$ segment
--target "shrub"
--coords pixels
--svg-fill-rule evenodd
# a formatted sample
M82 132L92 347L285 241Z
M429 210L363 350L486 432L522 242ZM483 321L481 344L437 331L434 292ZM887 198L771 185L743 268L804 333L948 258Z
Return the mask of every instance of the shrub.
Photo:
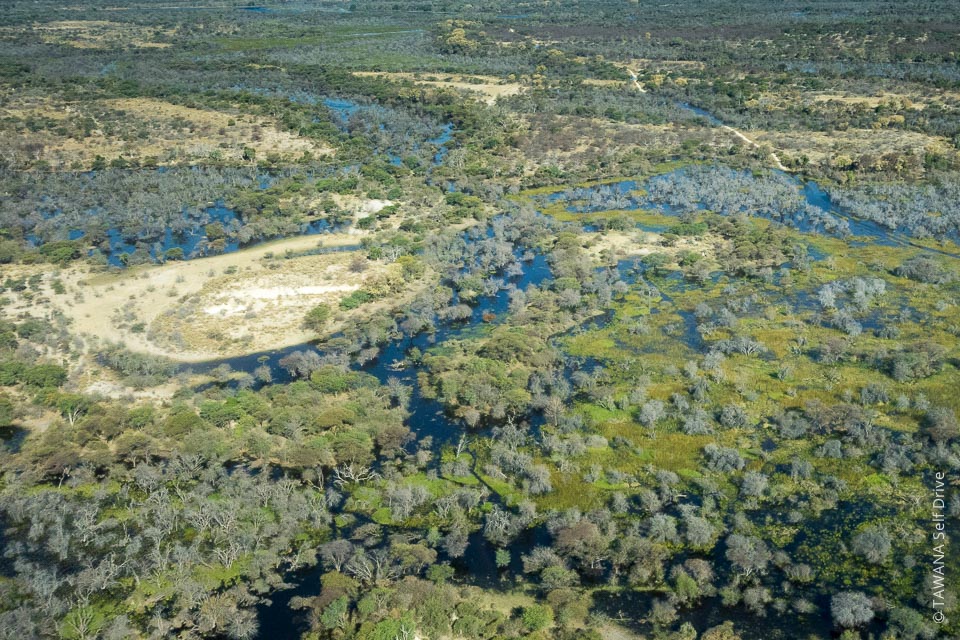
M339 304L340 308L344 310L353 310L366 303L374 300L375 296L368 292L363 290L357 290L341 300Z
M531 605L523 608L521 619L525 628L531 632L535 632L545 628L551 625L553 620L553 611L549 606L543 605Z
M924 430L936 443L945 442L960 435L960 427L956 414L952 409L945 407L934 407L928 411L924 419Z

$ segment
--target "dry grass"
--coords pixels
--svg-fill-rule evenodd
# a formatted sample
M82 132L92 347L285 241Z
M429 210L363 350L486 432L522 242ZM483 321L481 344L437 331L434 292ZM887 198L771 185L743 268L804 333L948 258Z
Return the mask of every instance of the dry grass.
M583 84L587 85L596 86L602 86L613 87L624 86L628 83L623 80L614 80L600 79L588 78L583 80Z
M111 49L119 47L144 48L162 48L171 47L170 43L163 40L176 34L176 29L164 30L136 25L109 21L85 20L71 20L67 21L57 21L32 25L32 31L40 35L42 41L48 44L59 44L81 49Z
M947 153L950 147L946 139L915 132L896 129L853 129L845 131L836 131L831 133L804 131L800 132L754 131L749 132L753 139L760 143L767 143L778 150L783 157L798 157L805 154L813 163L828 161L842 155L855 158L865 154L881 155L893 152L906 153L921 153L925 150L929 150Z
M52 127L33 132L24 127L16 131L17 146L7 147L6 154L15 165L34 159L46 160L54 169L90 167L97 156L112 160L122 156L125 160L141 162L150 157L160 164L198 160L242 161L244 148L252 148L259 157L277 153L285 160L294 160L306 153L316 155L332 153L331 149L290 132L281 131L275 120L220 111L187 107L149 98L115 99L76 103L68 103L44 97L13 96L0 113L0 119L6 117L24 121L29 118L50 119L63 126L63 130ZM92 122L94 127L87 138L77 133L81 122Z

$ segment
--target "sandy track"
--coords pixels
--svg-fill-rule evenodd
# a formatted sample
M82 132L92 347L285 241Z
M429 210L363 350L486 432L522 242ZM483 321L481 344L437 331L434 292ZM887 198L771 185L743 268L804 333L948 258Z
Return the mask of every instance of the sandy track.
M721 125L721 128L730 132L743 141L755 148L760 148L760 144L748 137L738 130L728 125ZM791 171L787 167L783 165L776 152L771 152L770 156L778 170L786 172Z
M631 78L633 84L636 89L641 93L646 93L646 91L640 83L639 83L637 74L628 68L627 71Z

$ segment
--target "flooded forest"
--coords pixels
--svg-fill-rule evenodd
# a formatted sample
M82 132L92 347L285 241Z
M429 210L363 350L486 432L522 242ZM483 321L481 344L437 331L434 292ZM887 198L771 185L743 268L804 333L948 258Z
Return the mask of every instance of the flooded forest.
M0 11L0 640L508 640L946 640L960 637L960 8L947 0L890 2L559 0L5 0Z

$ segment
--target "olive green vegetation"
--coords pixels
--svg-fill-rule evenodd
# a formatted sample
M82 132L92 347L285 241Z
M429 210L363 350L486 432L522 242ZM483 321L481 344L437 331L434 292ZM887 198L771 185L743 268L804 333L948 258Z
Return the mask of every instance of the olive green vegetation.
M554 3L369 1L344 4L265 1L260 8L148 0L125 12L106 0L71 3L9 1L0 46L4 149L0 156L0 525L0 638L295 637L314 639L781 638L956 638L960 445L960 270L956 243L960 128L953 3L805 3ZM122 266L190 259L301 232L306 224L359 232L355 272L379 262L388 273L332 305L318 304L299 321L320 341L251 364L187 367L79 335L48 303L53 296L83 296L59 270L89 269L94 279ZM836 201L885 230L885 238L802 233L753 215L782 196L771 150L800 179L816 179ZM944 624L933 624L931 493L945 473ZM612 193L615 183L667 176L678 169L696 179L669 184L678 216L626 204L648 192ZM694 104L763 143L748 145L683 104ZM205 236L194 252L162 244L186 227ZM169 118L116 106L117 101L185 107ZM237 213L236 221L212 221L205 211L218 200ZM315 145L315 152L268 147L274 137ZM287 259L327 248L267 257L269 269L291 268ZM537 259L547 261L550 277L525 285ZM365 200L390 200L374 214L356 212ZM249 140L230 136L232 128L252 124ZM397 362L380 362L390 343Z

